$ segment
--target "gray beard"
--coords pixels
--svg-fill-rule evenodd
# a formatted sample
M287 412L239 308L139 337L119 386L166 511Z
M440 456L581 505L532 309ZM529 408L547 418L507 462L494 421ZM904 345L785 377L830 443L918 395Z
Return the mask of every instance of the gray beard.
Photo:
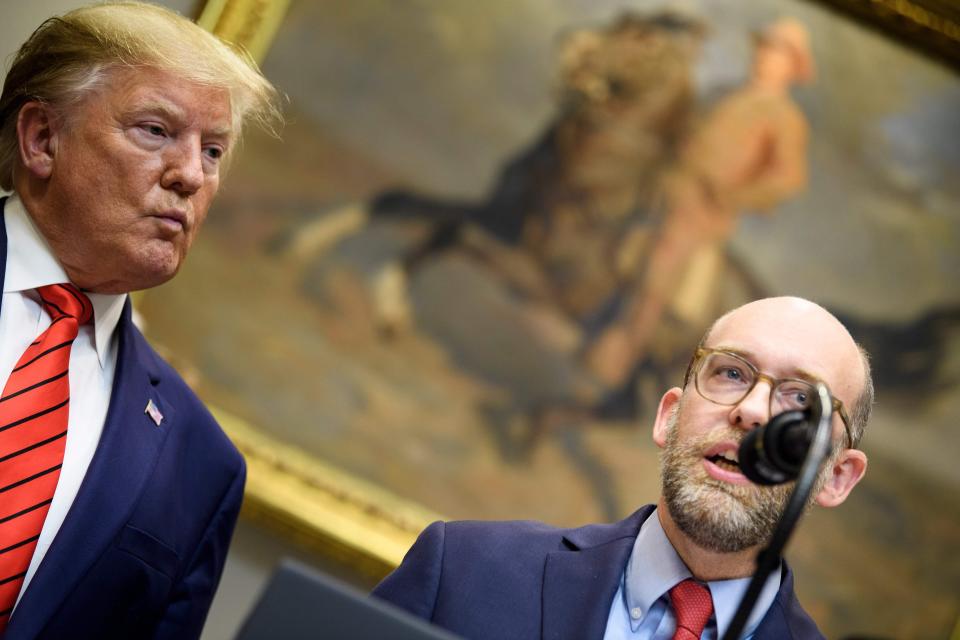
M697 545L712 552L729 553L738 552L768 542L788 502L794 483L769 487L752 485L735 485L711 478L702 466L702 453L713 443L726 439L741 440L742 431L720 430L681 442L677 433L678 410L670 420L665 446L661 456L662 492L669 514L680 530ZM815 496L819 491L819 487L811 495Z

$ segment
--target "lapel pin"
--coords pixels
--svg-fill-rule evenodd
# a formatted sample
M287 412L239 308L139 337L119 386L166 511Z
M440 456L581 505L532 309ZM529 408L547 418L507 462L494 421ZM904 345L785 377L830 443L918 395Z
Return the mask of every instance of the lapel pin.
M148 399L148 401L144 413L148 415L157 426L160 426L163 416L162 414L152 399Z

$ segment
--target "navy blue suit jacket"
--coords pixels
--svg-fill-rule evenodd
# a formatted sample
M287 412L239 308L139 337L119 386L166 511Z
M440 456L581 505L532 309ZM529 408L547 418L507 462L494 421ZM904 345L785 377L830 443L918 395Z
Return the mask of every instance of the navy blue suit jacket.
M424 530L399 567L374 589L372 594L465 637L483 639L602 639L611 604L641 525L655 508L649 504L619 523L560 529L536 522L436 522ZM792 571L785 567L781 579L781 589L753 637L758 640L823 638L794 595Z
M224 565L226 553L242 500L245 472L243 459L181 377L156 354L132 322L129 300L118 323L119 351L111 397L101 439L77 495L57 535L11 617L3 640L110 638L155 638L186 639L198 637ZM2 287L7 251L5 226L0 216L0 291ZM164 416L159 426L144 412L150 399Z

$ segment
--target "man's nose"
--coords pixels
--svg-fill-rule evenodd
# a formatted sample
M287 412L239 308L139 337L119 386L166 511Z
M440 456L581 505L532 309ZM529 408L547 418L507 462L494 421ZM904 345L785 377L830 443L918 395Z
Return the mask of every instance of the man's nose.
M731 422L736 426L747 429L757 428L767 423L770 418L770 395L772 390L770 384L765 380L758 380L756 384L740 402L736 404L730 414Z
M203 160L202 156L203 150L199 140L191 137L178 141L167 148L164 160L165 167L162 179L162 186L167 189L177 191L180 196L187 196L194 194L202 187L204 180Z

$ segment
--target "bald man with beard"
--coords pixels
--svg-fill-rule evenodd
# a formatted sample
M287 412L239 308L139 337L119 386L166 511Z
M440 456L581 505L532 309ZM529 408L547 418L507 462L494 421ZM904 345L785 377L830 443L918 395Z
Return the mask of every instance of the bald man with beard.
M832 449L810 501L826 508L841 505L866 472L867 456L857 448L873 406L873 388L867 356L837 319L819 305L799 298L783 297L753 301L717 319L695 350L681 387L670 388L661 398L653 428L653 440L661 449L662 493L656 504L644 506L622 522L563 529L536 522L435 522L424 531L398 568L375 589L373 594L467 638L719 638L725 633L754 571L758 552L767 544L793 486L763 487L752 484L740 471L736 459L740 441L751 430L766 424L772 415L807 405L817 382L826 383L834 401ZM756 640L823 638L794 595L792 570L785 563L767 579L742 635Z

